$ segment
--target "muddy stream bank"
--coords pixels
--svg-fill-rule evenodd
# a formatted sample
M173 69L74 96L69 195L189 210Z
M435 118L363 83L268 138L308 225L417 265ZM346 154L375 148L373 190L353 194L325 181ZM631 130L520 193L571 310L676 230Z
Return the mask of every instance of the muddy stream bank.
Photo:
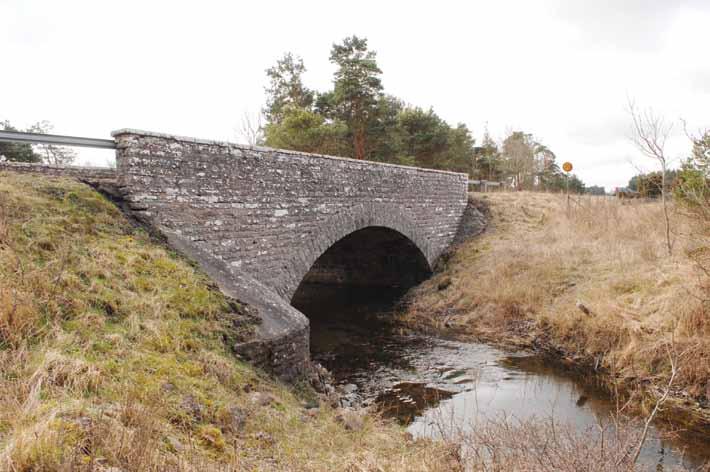
M599 434L600 429L613 433L618 405L604 389L597 385L593 377L584 378L564 370L529 352L504 350L484 344L461 342L412 333L393 323L392 311L400 294L395 291L349 290L329 293L316 302L302 301L293 304L311 319L311 350L313 359L328 369L353 404L374 405L386 416L394 417L416 437L440 438L468 432L485 422L506 422L513 425L530 420L553 422L583 434ZM640 456L640 462L649 469L658 470L685 467L691 470L710 460L710 437L684 432L681 425L658 421L652 428ZM642 428L641 421L629 428Z

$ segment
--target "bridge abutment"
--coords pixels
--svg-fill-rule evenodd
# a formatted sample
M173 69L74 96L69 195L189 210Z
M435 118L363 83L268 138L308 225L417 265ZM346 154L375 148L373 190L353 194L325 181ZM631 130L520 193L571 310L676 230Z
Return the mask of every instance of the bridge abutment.
M240 349L253 360L288 377L298 374L308 361L308 320L289 304L299 285L307 278L306 283L377 284L384 286L411 285L422 280L454 239L467 201L467 176L463 174L233 144L133 130L114 131L117 148L117 172L119 184L132 211L166 235L175 248L196 260L226 293L255 307L262 321L258 342Z

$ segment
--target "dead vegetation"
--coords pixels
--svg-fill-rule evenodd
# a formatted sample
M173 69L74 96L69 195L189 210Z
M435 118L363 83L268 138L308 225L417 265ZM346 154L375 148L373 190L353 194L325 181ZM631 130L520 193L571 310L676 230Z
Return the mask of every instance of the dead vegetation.
M453 461L449 444L407 440L401 428L365 416L357 431L347 429L336 420L337 412L326 403L308 413L303 404L312 394L282 385L235 358L229 347L244 323L234 323L240 307L217 292L203 275L129 223L111 203L86 186L66 180L0 173L0 406L0 471L109 470L135 471L166 470L441 470Z
M445 442L413 439L398 426L368 414L348 419L354 413L338 411L325 402L313 409L314 395L307 389L283 385L235 358L229 347L241 328L239 306L216 291L202 274L128 223L116 208L86 186L66 180L0 173L0 415L0 471L201 471L262 470L325 471L340 470L363 471L550 470L545 457L562 457L573 450L580 451L575 462L559 462L556 470L601 470L598 466L631 450L625 442L589 444L588 438L577 436L550 442L541 455L533 453L546 433L536 425L489 425L472 435ZM541 223L541 209L524 208L532 228ZM466 451L494 450L496 462ZM461 285L461 274L453 274L454 284ZM513 326L521 315L511 316Z
M623 201L602 197L577 198L568 216L563 195L521 192L483 195L491 206L492 224L487 233L461 247L450 259L444 269L412 293L404 321L417 327L505 344L537 348L575 365L606 372L612 384L651 394L642 396L651 399L664 391L672 372L667 353L671 344L678 355L678 369L671 396L675 402L707 407L710 400L710 320L703 293L704 275L687 255L699 250L696 241L686 238L688 227L684 218L672 212L673 237L679 250L668 256L662 204L637 201Z
M580 431L568 425L556 423L554 419L535 419L522 421L509 418L499 418L490 420L460 436L465 451L472 462L478 464L477 470L494 471L571 471L605 472L609 471L628 472L637 470L649 464L638 464L637 459L630 454L640 443L640 438L623 425L601 424Z

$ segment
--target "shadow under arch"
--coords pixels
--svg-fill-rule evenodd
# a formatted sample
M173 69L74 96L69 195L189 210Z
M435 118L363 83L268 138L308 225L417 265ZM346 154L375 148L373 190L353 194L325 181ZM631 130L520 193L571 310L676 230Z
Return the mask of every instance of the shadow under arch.
M372 271L378 269L386 270L390 283L385 284L382 279L373 285L403 286L411 276L404 270L407 266L402 259L405 255L416 263L416 283L421 282L430 274L438 254L432 249L429 241L419 229L416 220L400 205L381 202L367 204L358 204L323 221L308 238L304 238L300 247L295 250L286 272L290 280L279 291L287 300L291 301L304 282L312 281L313 271L320 272L320 283L326 283L322 267L327 261L332 268L335 264L335 256L343 247L348 247L364 261L379 260L379 265L357 264L356 258L342 257L338 259L343 269L339 280L333 276L328 283L340 285L365 285L362 280L358 280L358 275L377 276ZM345 278L343 271L349 267L349 277ZM330 270L331 275L335 276L335 271Z
M291 304L297 307L307 303L317 302L335 294L353 293L365 289L371 294L379 292L403 292L429 277L431 269L426 257L413 241L401 233L388 227L376 226L369 226L352 232L337 241L317 258L300 282L291 299Z
M309 321L309 349L312 360L324 366L339 380L348 378L349 373L364 368L376 357L389 355L386 350L363 348L362 339L387 339L395 325L392 313L397 303L408 289L418 284L430 276L431 270L428 260L417 244L399 231L383 226L366 226L350 233L339 239L318 256L302 279L290 300L291 306L307 317ZM380 345L376 342L367 346Z

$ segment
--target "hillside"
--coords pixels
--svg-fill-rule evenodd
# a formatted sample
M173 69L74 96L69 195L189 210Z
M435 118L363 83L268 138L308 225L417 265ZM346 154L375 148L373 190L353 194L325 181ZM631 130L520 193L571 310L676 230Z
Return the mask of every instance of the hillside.
M489 206L492 220L488 232L455 250L441 270L412 293L403 321L417 328L467 338L538 349L574 367L604 372L612 387L619 387L648 399L657 398L671 378L671 359L678 369L670 391L677 405L708 422L710 396L710 319L707 312L707 282L687 255L697 248L685 220L675 212L673 218L675 247L672 257L665 253L661 203L625 202L605 197L575 197L568 216L564 195L522 192L484 194L477 197Z
M368 416L351 417L320 400L320 408L306 410L319 400L307 386L295 388L280 383L235 358L229 346L249 332L251 321L237 301L225 299L196 268L132 225L114 205L85 185L68 180L0 173L0 406L0 470L25 471L62 470L361 470L451 470L453 457L447 444L408 440L401 428Z

